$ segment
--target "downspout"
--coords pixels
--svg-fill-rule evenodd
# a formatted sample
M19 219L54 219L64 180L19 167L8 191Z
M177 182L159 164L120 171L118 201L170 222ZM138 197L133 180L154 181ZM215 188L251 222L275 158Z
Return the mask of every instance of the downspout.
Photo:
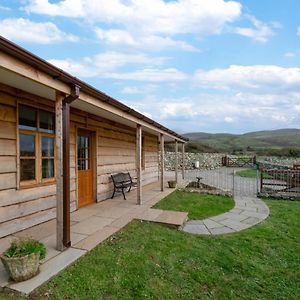
M80 87L75 84L71 88L71 93L63 99L62 104L62 116L63 138L63 245L67 248L71 246L70 229L70 145L69 141L70 135L70 104L77 99L78 99L80 91Z

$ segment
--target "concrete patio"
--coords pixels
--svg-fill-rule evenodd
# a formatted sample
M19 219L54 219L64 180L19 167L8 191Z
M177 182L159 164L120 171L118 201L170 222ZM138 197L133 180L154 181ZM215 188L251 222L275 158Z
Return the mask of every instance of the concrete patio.
M86 253L108 238L126 225L134 219L138 219L181 226L187 220L187 213L164 211L150 208L175 190L166 187L164 192L161 192L159 182L143 186L143 201L142 205L137 205L135 189L126 195L126 202L120 194L113 199L109 199L80 209L71 214L71 235L72 247L63 252L56 251L56 219L17 233L13 235L0 239L0 254L9 246L11 240L17 237L31 237L41 241L47 246L47 257L43 260L40 268L41 272L36 277L21 283L11 283L2 264L0 266L0 287L4 287L27 294L45 282Z

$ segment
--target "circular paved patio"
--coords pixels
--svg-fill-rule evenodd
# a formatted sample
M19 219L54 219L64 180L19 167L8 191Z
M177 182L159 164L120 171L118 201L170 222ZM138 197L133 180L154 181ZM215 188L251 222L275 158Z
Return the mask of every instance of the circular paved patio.
M211 235L225 234L237 232L253 226L261 222L267 218L269 214L269 208L263 201L254 195L255 188L248 190L245 194L245 190L241 189L237 190L234 195L235 207L229 211L220 215L202 220L192 220L185 223L182 229L183 231L194 234ZM244 178L237 179L241 181L241 186L247 183ZM249 183L253 185L253 179L248 178ZM210 175L213 175L216 171L212 171ZM220 180L225 182L225 177ZM226 177L229 176L224 173Z

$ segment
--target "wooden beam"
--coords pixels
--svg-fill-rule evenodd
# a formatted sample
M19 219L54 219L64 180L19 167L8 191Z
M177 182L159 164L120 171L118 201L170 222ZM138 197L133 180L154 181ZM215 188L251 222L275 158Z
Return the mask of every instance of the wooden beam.
M141 125L137 124L136 131L136 164L137 184L137 204L140 205L142 204L142 129Z
M161 191L164 191L164 135L162 134L160 134L160 179L161 187Z
M175 140L175 181L178 182L178 142L179 141Z
M181 152L182 156L182 179L185 179L185 145L186 144L182 143L182 154Z
M63 128L62 127L62 110L63 96L58 94L56 103L55 107L56 115L56 169L56 184L57 188L56 195L56 203L57 201L56 208L56 246L57 250L61 251L64 249L63 240L63 157L62 150L63 146L62 135Z

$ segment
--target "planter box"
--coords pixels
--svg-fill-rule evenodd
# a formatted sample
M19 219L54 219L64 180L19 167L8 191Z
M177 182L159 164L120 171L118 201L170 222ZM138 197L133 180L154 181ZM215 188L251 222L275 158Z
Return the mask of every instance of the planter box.
M168 184L169 188L176 188L177 182L174 180L170 181L168 181Z
M1 256L1 260L3 263L5 268L9 274L12 279L17 282L27 280L35 276L39 271L39 263L40 253L33 253L23 257L10 257Z

